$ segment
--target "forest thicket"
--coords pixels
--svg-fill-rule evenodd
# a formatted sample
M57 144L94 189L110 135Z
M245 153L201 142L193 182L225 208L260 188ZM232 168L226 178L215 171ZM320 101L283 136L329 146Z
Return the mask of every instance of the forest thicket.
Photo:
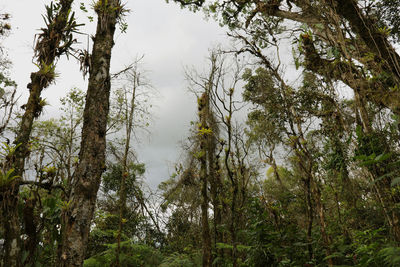
M17 84L9 77L13 58L7 58L4 47L0 45L0 250L0 266L242 266L400 266L400 56L398 52L400 36L400 1L392 0L179 0L170 1L194 12L203 12L225 26L233 45L212 50L207 56L208 70L186 69L186 79L198 111L182 147L182 161L176 162L174 174L159 184L158 191L148 191L145 186L146 165L138 161L134 147L136 131L147 127L150 115L148 101L151 96L151 84L141 67L141 57L117 74L109 73L115 32L128 29L124 17L131 15L121 0L97 0L88 5L71 0L56 0L45 7L43 28L36 34L33 60L38 70L29 74L30 82L24 91L29 97L26 103L18 102ZM88 83L86 91L74 87L61 100L60 117L44 120L41 115L47 104L41 93L57 79L57 63L61 57L75 58ZM90 8L95 9L97 26L91 50L80 49L76 41L82 25L74 12L86 12ZM13 30L9 13L0 14L0 37L2 41Z

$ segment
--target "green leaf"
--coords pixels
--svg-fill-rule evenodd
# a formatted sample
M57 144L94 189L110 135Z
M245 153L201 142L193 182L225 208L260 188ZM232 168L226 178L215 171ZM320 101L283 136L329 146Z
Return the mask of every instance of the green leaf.
M397 186L400 184L400 177L396 177L398 178L394 178L391 183L391 185L392 187Z
M83 12L87 13L88 12L87 8L86 8L84 3L82 1L80 4L80 8Z
M29 254L29 252L24 250L22 253L21 258L21 262L25 262L25 261L27 258Z
M343 254L339 252L336 252L328 256L323 259L324 261L329 259L336 258L340 258L344 256Z
M371 185L369 186L372 186L383 179L384 178L390 176L394 174L394 172L389 172L391 173L387 173L377 178L369 184Z
M248 251L252 248L251 246L241 245L237 245L237 249L239 252Z
M378 162L379 162L389 159L392 155L392 153L383 153L381 154L376 157L375 156L375 161Z
M223 243L216 243L216 248L221 249L233 249L233 246L229 244Z

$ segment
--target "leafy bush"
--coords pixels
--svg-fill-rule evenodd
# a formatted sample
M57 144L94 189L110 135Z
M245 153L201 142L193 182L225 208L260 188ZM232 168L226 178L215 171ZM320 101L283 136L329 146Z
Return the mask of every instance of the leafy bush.
M195 253L188 254L184 254L174 253L166 257L159 267L194 267L201 266L202 264L202 260L201 253L197 252L193 252Z
M388 266L400 266L400 247L394 247L386 237L388 233L385 233L383 228L361 231L356 234L355 242L353 243L354 249L354 258L356 265L354 266L361 266L365 267L369 266L373 267Z
M160 265L162 261L163 257L161 253L157 250L151 247L144 245L138 244L134 244L130 241L121 242L120 264L127 267L132 266L151 267ZM84 263L84 267L98 267L111 266L116 260L116 244L111 244L109 249L103 252L88 259Z
M378 255L380 256L385 264L385 266L395 267L396 266L400 266L400 248L398 247L388 247L379 251Z

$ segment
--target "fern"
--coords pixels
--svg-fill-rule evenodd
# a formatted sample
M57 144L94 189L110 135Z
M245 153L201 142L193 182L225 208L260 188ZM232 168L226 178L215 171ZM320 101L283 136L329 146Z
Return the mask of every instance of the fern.
M400 266L400 247L386 247L388 248L381 249L378 254L379 256L383 258L384 263L387 264L384 266Z

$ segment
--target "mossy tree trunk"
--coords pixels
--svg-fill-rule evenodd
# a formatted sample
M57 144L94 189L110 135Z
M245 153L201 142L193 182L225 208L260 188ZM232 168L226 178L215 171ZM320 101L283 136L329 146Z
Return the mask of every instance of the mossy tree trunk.
M73 180L73 185L70 197L68 202L64 208L63 221L62 244L58 262L58 266L82 266L85 254L92 219L94 213L97 193L101 182L101 176L105 168L106 129L109 110L110 82L110 69L111 51L114 44L114 34L117 21L122 11L122 7L119 0L99 0L95 5L95 10L98 16L97 28L92 51L89 81L83 118L83 122L81 148L79 155L79 160Z
M208 136L212 134L208 126L207 119L208 121L209 97L205 91L202 95L198 101L199 119L199 127L198 132L200 140L200 149L199 154L200 168L200 172L199 174L201 182L201 193L202 197L201 206L202 237L203 257L203 266L206 267L212 266L211 239L208 218L209 199L208 196L208 183L207 158L209 142L208 141Z

